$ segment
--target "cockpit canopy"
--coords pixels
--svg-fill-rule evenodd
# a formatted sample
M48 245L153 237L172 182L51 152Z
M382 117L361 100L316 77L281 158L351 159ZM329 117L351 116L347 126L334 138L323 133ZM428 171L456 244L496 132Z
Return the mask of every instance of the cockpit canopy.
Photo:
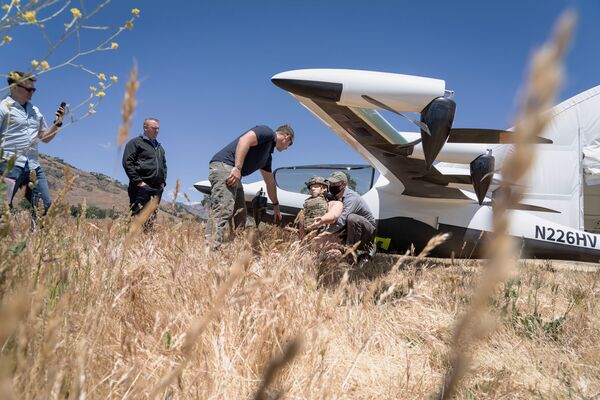
M308 190L306 184L312 176L321 176L326 179L333 171L342 171L348 175L348 186L360 194L363 194L370 190L374 183L375 175L375 169L369 165L326 164L328 165L314 165L304 166L282 167L275 170L274 175L278 188L287 191L298 193L308 194Z

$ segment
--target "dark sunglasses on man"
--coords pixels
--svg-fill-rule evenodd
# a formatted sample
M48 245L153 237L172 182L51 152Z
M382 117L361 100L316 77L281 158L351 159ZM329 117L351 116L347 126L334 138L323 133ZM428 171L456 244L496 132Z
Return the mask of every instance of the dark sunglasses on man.
M37 89L33 87L30 88L22 85L21 84L17 84L17 86L24 89L30 93L35 93L35 92Z

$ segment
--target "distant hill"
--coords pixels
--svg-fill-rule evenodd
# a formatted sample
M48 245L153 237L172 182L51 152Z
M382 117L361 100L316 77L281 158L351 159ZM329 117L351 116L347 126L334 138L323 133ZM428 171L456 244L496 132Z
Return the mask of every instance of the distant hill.
M199 202L195 202L197 203L177 203L177 205L182 207L186 209L188 212L197 216L201 219L206 220L208 219L208 207L203 205Z
M87 172L67 163L62 159L40 153L40 161L48 181L52 199L64 188L64 167L68 165L72 174L78 176L73 188L66 194L63 201L67 204L74 206L82 205L85 200L88 207L95 207L109 212L124 213L128 212L129 201L127 191L127 185L113 178L101 173ZM177 202L173 210L171 203L162 200L160 208L159 215L165 217L169 216L187 219L205 219L204 206L189 205Z
M54 198L59 191L63 189L65 183L64 176L64 167L67 166L71 169L71 173L78 176L74 186L65 196L65 202L72 205L82 204L85 198L88 206L95 206L99 208L107 210L112 209L122 212L126 212L128 208L128 201L127 186L119 181L101 173L87 172L77 168L56 157L40 154L40 162L47 178L52 198Z

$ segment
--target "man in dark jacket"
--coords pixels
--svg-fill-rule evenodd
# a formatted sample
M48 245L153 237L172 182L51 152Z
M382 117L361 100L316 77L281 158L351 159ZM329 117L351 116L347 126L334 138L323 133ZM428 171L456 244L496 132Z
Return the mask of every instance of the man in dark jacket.
M133 216L137 215L150 200L153 196L160 202L167 176L167 168L164 148L156 139L158 135L160 127L160 123L158 119L151 117L144 119L143 128L143 134L133 139L127 143L124 151L122 164L129 179L128 193L130 201L130 208ZM156 215L156 211L148 220L146 226L147 229L152 227Z

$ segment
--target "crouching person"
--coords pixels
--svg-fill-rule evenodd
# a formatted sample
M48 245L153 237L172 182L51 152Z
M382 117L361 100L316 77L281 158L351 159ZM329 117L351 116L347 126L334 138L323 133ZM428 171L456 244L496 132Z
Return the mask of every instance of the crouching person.
M311 227L315 221L316 218L321 217L328 212L328 202L326 197L328 189L327 183L323 177L319 176L313 176L306 184L310 194L310 197L305 200L302 211L299 215L299 234L302 239L309 231L313 230Z
M375 236L376 226L375 218L361 195L349 188L347 175L341 171L335 171L328 177L329 187L329 191L336 200L342 204L342 210L338 213L331 212L320 218L317 218L315 222L311 227L313 229L326 224L331 224L329 230L334 233L348 246L353 246L360 242L357 249L359 254L368 257L374 253L373 241Z

